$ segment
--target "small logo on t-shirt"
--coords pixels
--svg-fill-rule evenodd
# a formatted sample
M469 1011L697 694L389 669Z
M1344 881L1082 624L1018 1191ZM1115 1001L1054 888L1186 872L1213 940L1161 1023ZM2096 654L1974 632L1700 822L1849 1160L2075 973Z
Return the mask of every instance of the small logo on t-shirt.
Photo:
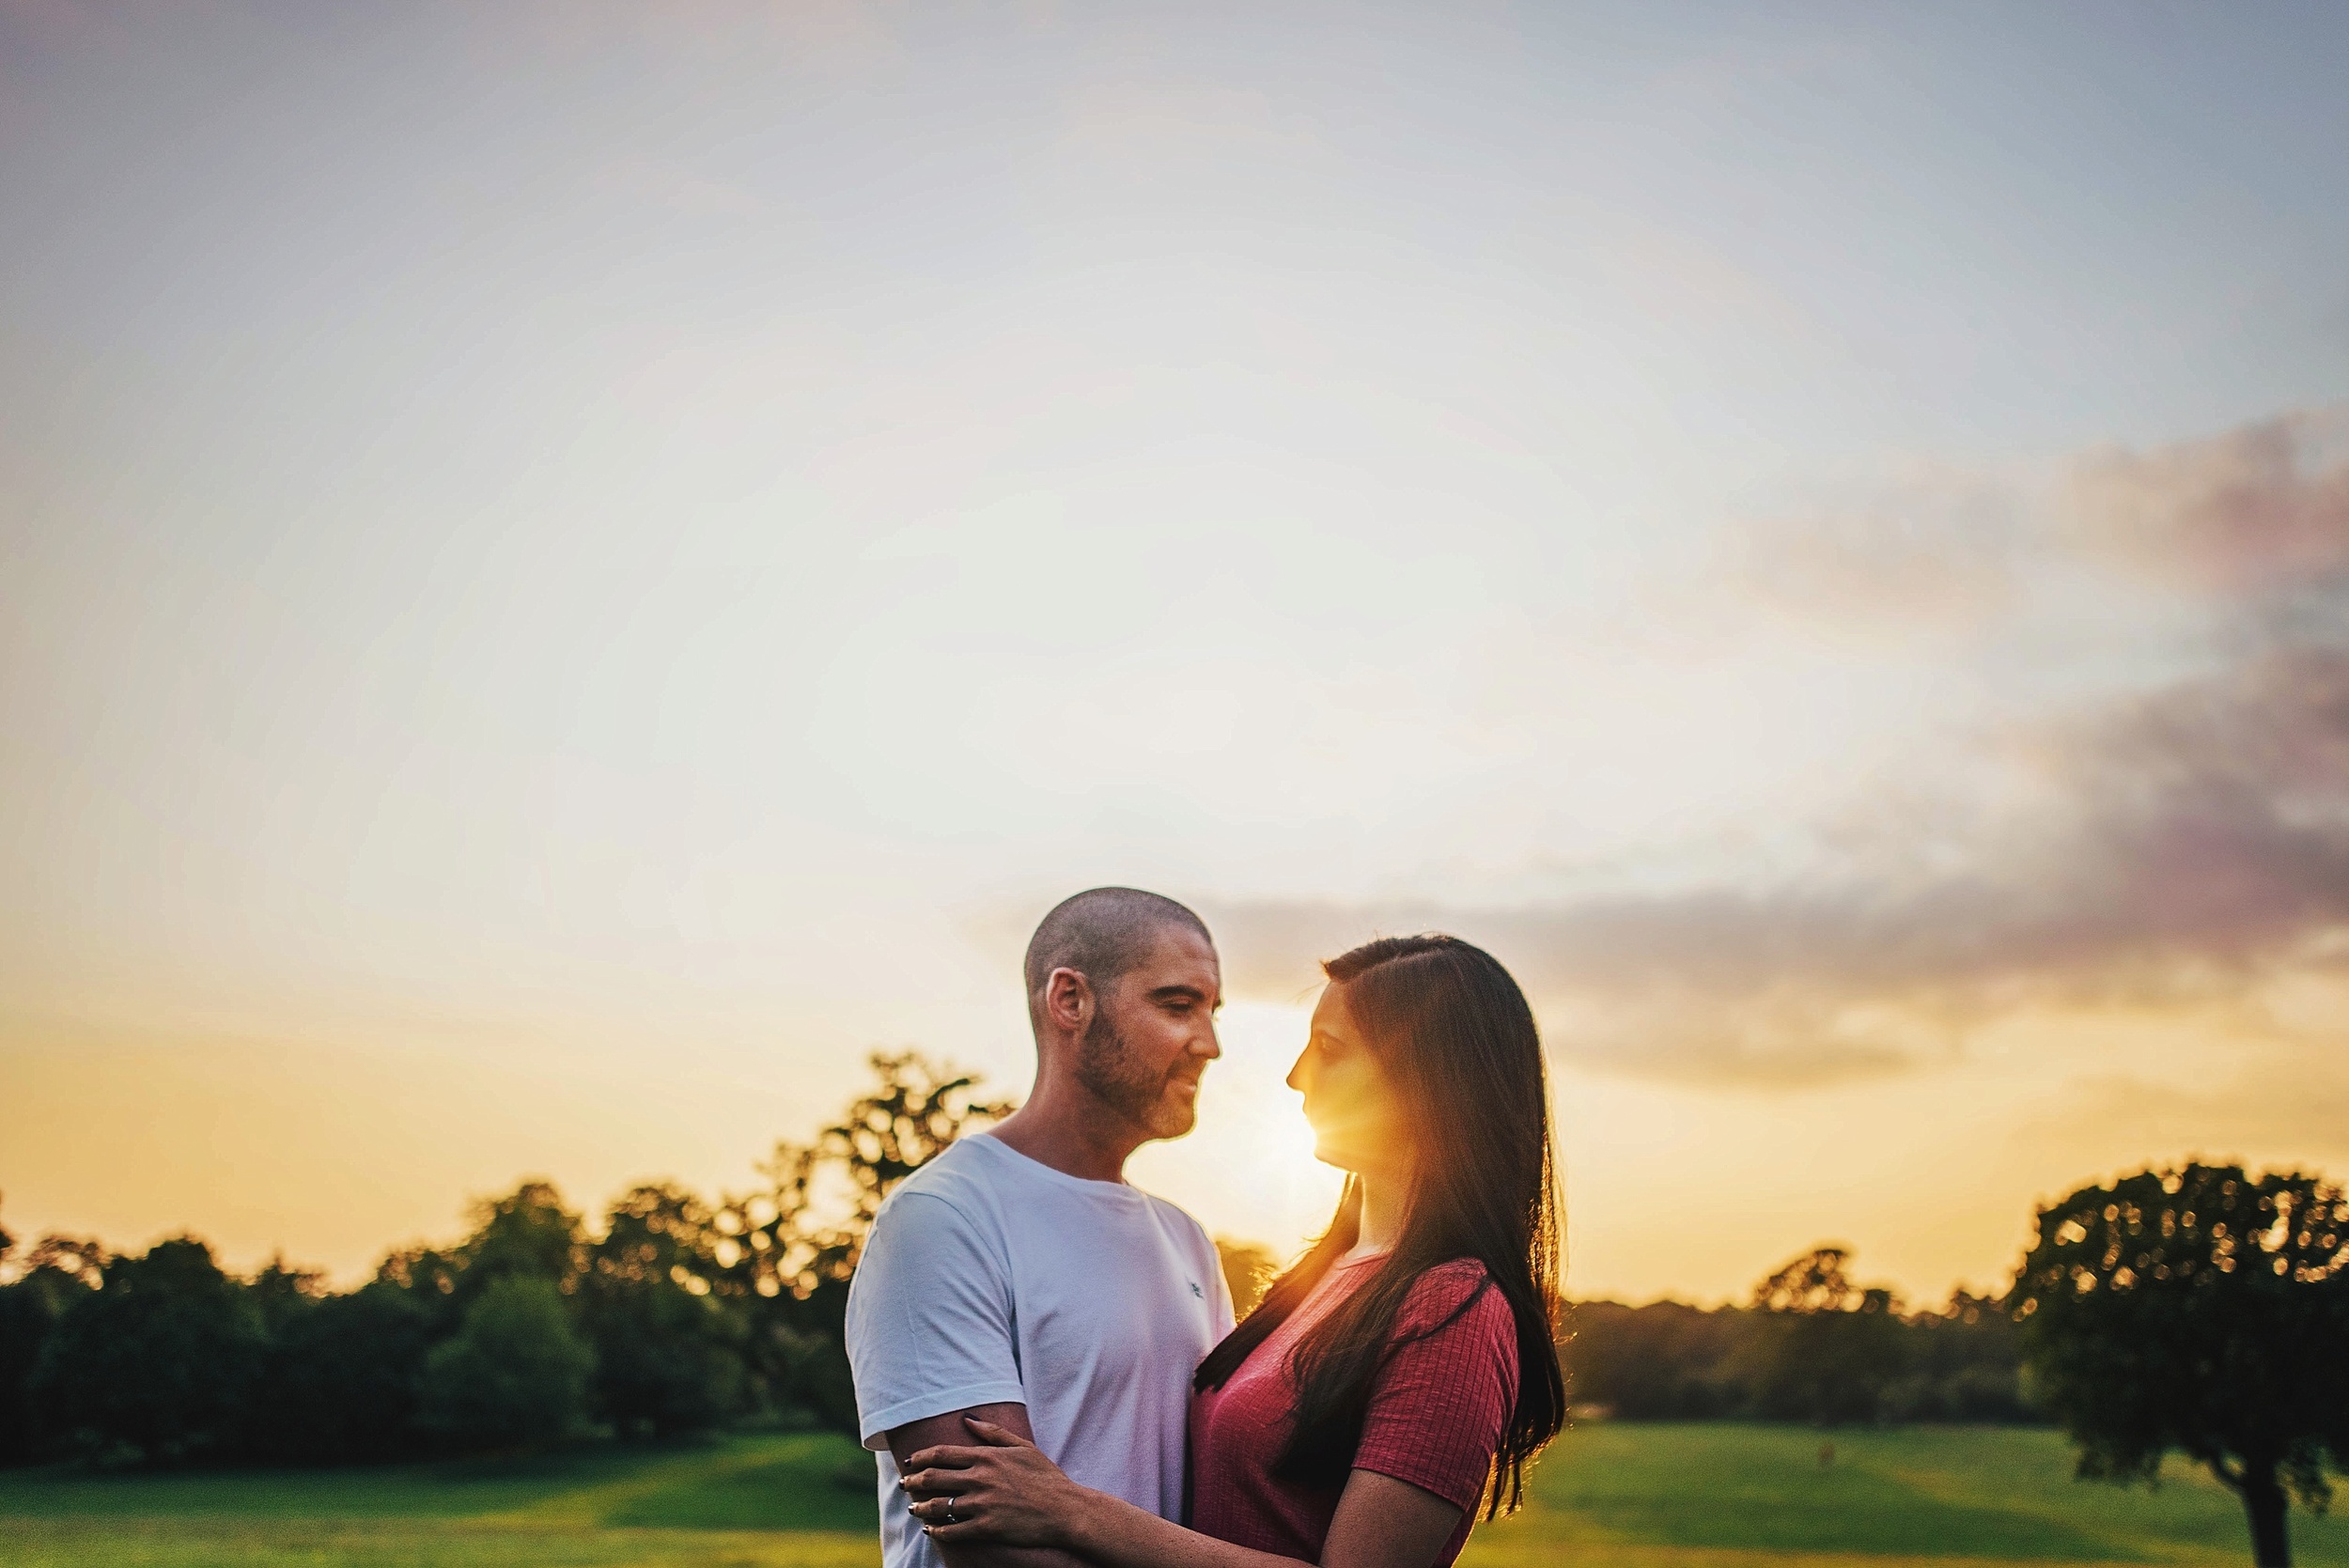
M1204 1299L1204 1294L1200 1285L1194 1281L1186 1281L1194 1297Z

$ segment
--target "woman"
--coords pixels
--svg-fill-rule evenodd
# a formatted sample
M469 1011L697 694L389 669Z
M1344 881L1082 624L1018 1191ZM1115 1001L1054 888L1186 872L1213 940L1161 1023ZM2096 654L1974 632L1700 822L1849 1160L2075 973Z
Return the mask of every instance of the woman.
M1316 1134L1317 1157L1350 1172L1332 1227L1198 1369L1191 1415L1190 1528L1071 1482L1035 1448L990 1422L969 1422L980 1446L931 1448L912 1456L904 1483L927 1534L942 1545L988 1543L1062 1547L1105 1568L1446 1568L1457 1556L1481 1506L1486 1518L1519 1503L1525 1467L1563 1422L1563 1387L1553 1342L1559 1223L1543 1059L1532 1012L1508 972L1484 951L1447 936L1377 939L1329 962L1308 1044L1289 1076Z

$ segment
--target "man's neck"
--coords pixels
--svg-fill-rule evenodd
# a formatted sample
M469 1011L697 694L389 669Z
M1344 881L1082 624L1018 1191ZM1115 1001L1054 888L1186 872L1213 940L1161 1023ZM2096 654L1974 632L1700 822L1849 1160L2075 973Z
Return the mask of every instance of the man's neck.
M1124 1119L1075 1085L1039 1082L1030 1099L1009 1118L988 1130L991 1135L1024 1157L1079 1179L1122 1183L1124 1162L1144 1139Z

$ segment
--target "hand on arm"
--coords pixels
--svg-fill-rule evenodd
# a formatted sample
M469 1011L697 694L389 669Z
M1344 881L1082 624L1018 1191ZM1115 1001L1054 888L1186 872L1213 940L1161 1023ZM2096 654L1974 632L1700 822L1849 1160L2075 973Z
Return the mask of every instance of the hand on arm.
M972 1431L964 1425L966 1417L975 1419L991 1430L1013 1434L1041 1458L1040 1451L1034 1450L1026 1405L1019 1404L992 1404L916 1421L890 1430L887 1436L901 1475L910 1479L920 1467L914 1462L917 1452L941 1444L969 1442ZM932 1533L949 1568L1087 1568L1068 1551L1020 1544L997 1534L958 1540L941 1537ZM911 1501L933 1496L907 1482ZM916 1516L926 1517L916 1505Z
M1002 1543L1014 1551L1056 1548L1105 1568L1297 1568L1295 1560L1218 1540L1185 1528L1114 1497L1076 1485L1033 1445L1024 1431L1024 1407L1014 1406L1022 1416L1021 1430L981 1418L967 1423L978 1445L948 1443L913 1451L899 1459L906 1485L921 1498L911 1510L944 1551L975 1549L980 1543ZM1342 1493L1319 1568L1431 1568L1463 1516L1459 1506L1403 1481L1358 1468Z

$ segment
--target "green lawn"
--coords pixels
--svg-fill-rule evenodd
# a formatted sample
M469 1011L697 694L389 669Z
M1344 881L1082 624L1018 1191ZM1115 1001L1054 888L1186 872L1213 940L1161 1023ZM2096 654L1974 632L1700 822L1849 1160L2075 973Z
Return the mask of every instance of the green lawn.
M673 1450L597 1449L534 1462L349 1471L154 1475L0 1471L0 1561L34 1568L121 1564L161 1568L604 1568L608 1565L875 1568L870 1459L840 1437L756 1436ZM2062 1440L2046 1432L1961 1429L1833 1434L1835 1463L1820 1467L1818 1433L1749 1426L1609 1424L1570 1433L1541 1465L1526 1513L1479 1531L1463 1568L1524 1568L1551 1562L1613 1568L1882 1568L1928 1562L2237 1564L2249 1560L2239 1513L2231 1495L2179 1467L2158 1493L2075 1483ZM2349 1522L2294 1517L2297 1560L2312 1568L2349 1568Z
M600 1449L525 1462L326 1471L90 1475L54 1471L0 1473L0 1560L28 1568L124 1564L150 1568L601 1568L605 1565L739 1565L743 1568L871 1568L877 1561L872 1460L848 1440L827 1436L747 1436L673 1450Z
M1524 1513L1478 1531L1463 1568L1510 1568L1518 1562L1555 1561L1635 1568L1666 1563L1729 1568L1735 1564L1889 1564L1953 1558L2002 1562L2248 1563L2248 1536L2238 1503L2214 1482L2175 1463L2159 1491L2125 1490L2073 1481L2071 1453L2058 1434L2033 1430L1921 1427L1891 1432L1835 1432L1742 1425L1611 1423L1571 1432L1542 1461ZM2294 1514L2295 1560L2313 1568L2349 1564L2349 1528ZM1833 1442L1833 1464L1820 1467L1821 1441Z

